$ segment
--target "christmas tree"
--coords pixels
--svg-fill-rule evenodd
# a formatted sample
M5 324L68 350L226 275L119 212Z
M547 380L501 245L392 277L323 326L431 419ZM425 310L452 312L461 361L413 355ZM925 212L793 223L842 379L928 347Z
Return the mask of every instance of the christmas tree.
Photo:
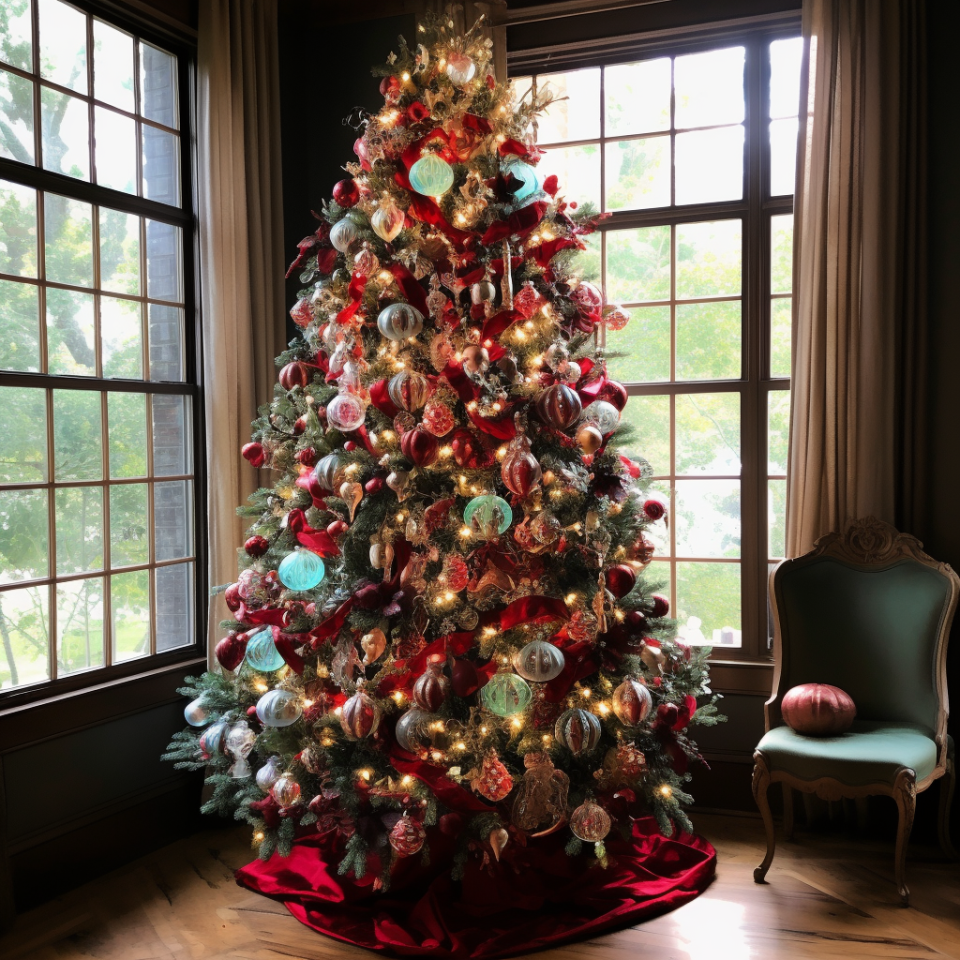
M232 615L215 653L224 671L188 681L187 730L177 735L167 756L182 766L208 769L213 792L205 808L249 820L261 858L287 853L304 831L337 833L343 841L340 873L363 877L375 852L384 887L397 858L428 855L433 828L458 834L455 875L471 856L509 858L517 844L566 829L569 855L605 858L604 840L611 828L629 832L632 816L651 811L665 834L688 829L687 763L699 756L687 728L718 719L708 684L707 650L676 643L667 601L656 593L648 526L667 521L661 501L646 496L650 464L617 454L626 389L609 378L594 335L602 323L619 330L629 317L577 274L576 257L599 218L565 199L555 176L542 176L535 118L551 102L548 89L519 98L490 74L490 46L477 27L459 37L444 20L429 20L382 70L383 108L361 118L355 152L290 269L305 285L290 315L302 331L281 359L275 398L261 413L242 456L277 475L241 512L253 522L241 555L239 577L223 595Z

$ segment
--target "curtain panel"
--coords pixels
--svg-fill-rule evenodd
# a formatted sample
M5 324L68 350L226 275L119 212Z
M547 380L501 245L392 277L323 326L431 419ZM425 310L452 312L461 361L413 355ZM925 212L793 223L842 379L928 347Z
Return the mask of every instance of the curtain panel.
M924 0L804 0L802 17L808 56L804 69L795 211L792 413L787 502L787 556L797 556L809 550L818 537L842 527L848 518L872 515L908 530L922 522L922 473L924 462L926 314L925 291L926 250L924 28Z
M209 583L217 586L235 581L237 573L237 550L243 542L244 525L236 510L257 487L257 474L239 458L259 405L271 400L275 380L274 359L285 347L277 0L200 0L198 42L198 160L201 303L208 493ZM218 597L209 598L209 648L212 653L223 609Z

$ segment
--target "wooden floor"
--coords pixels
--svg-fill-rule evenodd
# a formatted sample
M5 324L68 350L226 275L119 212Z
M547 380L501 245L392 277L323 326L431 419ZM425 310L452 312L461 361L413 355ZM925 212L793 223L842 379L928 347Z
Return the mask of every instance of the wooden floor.
M696 826L718 849L718 877L704 895L678 910L628 930L536 955L544 960L747 960L751 958L960 958L960 868L931 848L911 848L908 876L914 906L900 908L892 876L893 853L891 843L857 840L847 835L805 832L794 843L781 843L766 885L754 885L751 872L762 856L762 830L760 820L700 814ZM246 829L210 831L172 845L19 918L13 930L0 940L0 958L39 960L282 960L368 960L370 954L323 937L296 922L282 906L236 887L232 871L251 858Z

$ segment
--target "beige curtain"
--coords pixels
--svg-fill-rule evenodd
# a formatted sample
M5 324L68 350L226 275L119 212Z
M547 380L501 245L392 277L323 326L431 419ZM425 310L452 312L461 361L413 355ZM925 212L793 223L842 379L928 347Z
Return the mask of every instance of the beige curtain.
M787 502L787 554L794 557L810 549L817 537L841 527L848 518L871 514L907 529L918 521L919 473L923 467L925 196L925 128L923 0L803 0L803 31L809 54L802 87L807 94L801 125L795 211L793 350L793 406Z
M198 137L201 303L208 490L209 583L213 586L232 582L237 576L237 549L242 545L245 526L235 510L257 486L256 472L240 459L240 449L250 438L250 425L258 406L271 398L276 375L273 360L284 347L285 330L279 112L279 89L276 0L200 0L198 52ZM218 636L217 623L227 615L220 596L209 601L210 649Z

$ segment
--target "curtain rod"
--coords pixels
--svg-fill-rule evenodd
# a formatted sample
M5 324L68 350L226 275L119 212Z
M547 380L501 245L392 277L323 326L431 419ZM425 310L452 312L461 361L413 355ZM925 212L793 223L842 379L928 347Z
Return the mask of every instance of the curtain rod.
M493 9L490 15L497 26L509 26L540 22L546 20L599 13L674 1L672 0L557 0L557 2L549 3L534 7L517 9Z

